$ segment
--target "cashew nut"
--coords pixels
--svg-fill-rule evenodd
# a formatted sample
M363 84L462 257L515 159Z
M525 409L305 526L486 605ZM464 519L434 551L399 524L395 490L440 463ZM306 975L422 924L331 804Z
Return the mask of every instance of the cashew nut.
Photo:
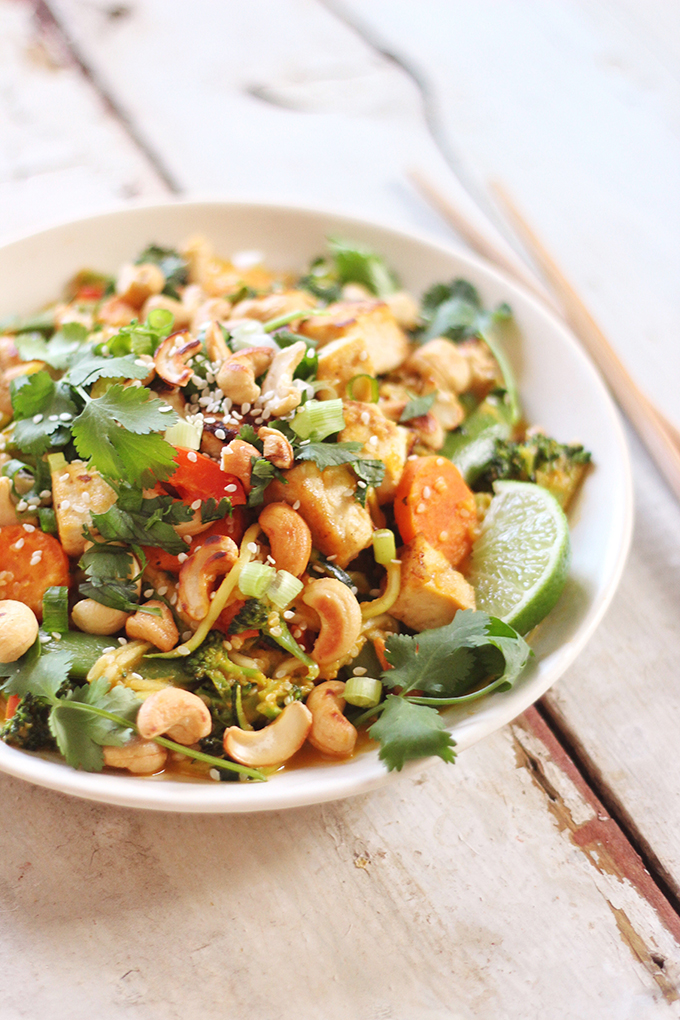
M159 346L154 357L154 363L157 374L169 385L180 387L185 386L193 376L193 369L185 363L202 348L202 343L197 339L191 339L189 334L185 332L177 332L167 337Z
M116 284L116 292L119 298L135 308L140 308L149 297L161 293L165 285L165 277L159 266L153 263L147 263L137 264L127 263L121 267Z
M170 739L187 746L194 744L209 734L212 728L212 717L206 705L197 695L178 687L167 687L153 693L143 702L137 717L137 728L142 739L152 739L165 733Z
M268 372L263 382L262 389L264 409L275 417L285 416L298 406L301 400L301 392L293 383L293 374L305 355L307 347L304 341L299 341L280 351L275 355Z
M25 604L16 600L0 600L0 662L5 663L14 662L32 646L38 635L39 625L36 617L32 610Z
M221 331L217 323L228 319L232 310L231 302L224 298L210 298L198 306L193 316L191 324L192 332L197 332L209 324L221 337ZM225 353L215 356L211 352L206 334L206 345L211 361L221 360L230 354L225 344Z
M295 457L292 445L280 430L262 425L257 434L259 439L263 441L263 457L276 467L282 470L290 469L293 465Z
M298 577L305 571L311 554L312 539L309 527L303 518L285 502L270 503L262 510L258 522L269 541L273 558L278 569L285 570Z
M342 757L350 755L354 749L357 737L357 731L353 724L347 720L343 713L345 702L343 697L345 682L330 680L322 683L315 687L308 696L306 704L312 715L312 725L308 737L310 743L325 754Z
M261 767L277 765L287 760L301 748L312 726L312 714L302 702L295 701L286 706L274 722L259 730L246 731L234 726L227 728L224 734L224 748L226 753L239 763L253 767Z
M104 764L116 768L126 769L132 773L148 775L161 771L166 763L167 753L165 748L153 742L135 737L123 746L103 746Z
M225 360L218 371L216 378L217 383L224 395L232 400L234 404L254 403L260 395L260 389L254 380L264 373L272 361L273 349L266 347L252 347L243 350Z
M238 549L232 539L226 536L212 535L185 561L180 570L178 588L179 599L178 604L178 611L184 613L195 620L203 620L208 613L210 608L210 591L215 577L228 573L238 559Z
M261 454L258 449L251 444L239 439L234 439L222 450L220 465L223 472L234 476L240 480L248 492L251 486L252 458L260 458Z
M317 612L321 622L321 628L311 654L315 661L323 666L337 661L348 655L360 636L362 625L362 616L359 604L348 586L334 578L322 578L311 581L306 587L302 596L303 602Z
M211 362L224 361L230 357L230 352L219 324L215 321L211 321L205 333L205 343L208 356Z
M163 652L170 651L177 644L179 637L178 629L174 621L172 613L166 604L158 600L150 600L144 604L145 608L156 607L160 609L162 614L160 617L139 611L128 617L125 626L126 633L129 638L149 641Z
M72 621L79 630L91 634L110 635L119 632L125 625L129 615L125 612L106 606L90 598L86 598L76 603L73 607L71 615Z

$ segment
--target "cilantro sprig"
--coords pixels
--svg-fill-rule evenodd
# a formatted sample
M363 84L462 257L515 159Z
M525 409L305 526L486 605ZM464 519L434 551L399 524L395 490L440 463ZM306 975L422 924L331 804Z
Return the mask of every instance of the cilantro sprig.
M369 729L369 736L381 744L379 756L390 770L401 770L406 761L436 754L448 762L453 762L455 743L437 709L478 700L495 690L510 690L533 654L527 643L512 627L481 611L465 610L457 612L451 624L414 635L393 635L386 640L385 656L392 667L381 674L382 684L391 691L381 703L353 721L357 725L379 716Z

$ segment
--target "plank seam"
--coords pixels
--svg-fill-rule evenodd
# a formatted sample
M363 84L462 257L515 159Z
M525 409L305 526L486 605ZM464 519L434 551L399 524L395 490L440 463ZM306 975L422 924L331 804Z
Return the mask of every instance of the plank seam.
M174 194L180 194L183 190L159 155L149 143L145 141L132 118L116 100L86 59L78 46L49 6L46 0L29 0L33 9L35 19L42 29L56 35L65 52L97 95L106 110L120 125L135 146L148 162L169 190Z
M652 848L619 798L608 785L603 775L574 732L547 698L541 698L535 706L544 722L571 760L584 781L622 831L657 887L676 914L680 917L680 889Z

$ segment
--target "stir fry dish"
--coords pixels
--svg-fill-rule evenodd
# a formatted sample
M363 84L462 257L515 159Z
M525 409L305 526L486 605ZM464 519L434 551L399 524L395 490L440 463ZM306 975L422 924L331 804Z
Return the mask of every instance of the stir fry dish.
M562 443L525 422L503 341L512 321L508 306L486 311L473 285L460 279L433 285L419 303L405 291L380 255L336 238L301 276L269 270L256 252L242 252L225 261L200 237L175 250L151 245L111 278L84 270L69 283L62 300L28 318L9 318L0 326L0 737L23 751L58 753L73 768L202 779L261 781L287 763L342 760L375 743L388 770L431 754L453 762L455 744L440 711L512 687L532 654L524 636L553 608L563 589L570 559L566 513L591 460L583 446Z

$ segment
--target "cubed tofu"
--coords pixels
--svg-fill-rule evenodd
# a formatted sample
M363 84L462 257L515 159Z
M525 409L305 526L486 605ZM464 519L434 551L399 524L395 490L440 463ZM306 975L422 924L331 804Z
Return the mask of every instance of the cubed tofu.
M452 567L443 554L430 545L422 536L418 536L401 548L398 555L401 560L401 584L398 600L390 610L390 614L417 632L450 624L459 609L476 609L475 591L463 575Z
M382 460L385 465L385 475L381 484L376 490L378 501L382 504L393 500L395 492L402 475L412 440L412 436L406 428L396 424L385 417L376 405L354 401L344 401L343 409L346 426L338 435L338 442L359 442L363 444L359 457Z
M334 556L337 564L344 568L364 549L372 544L373 525L368 511L357 502L354 496L357 481L350 468L343 466L327 468L322 473L313 462L303 462L284 472L285 483L276 479L267 487L265 499L269 502L283 501L295 507L307 523L311 531L313 544L324 556Z
M299 290L288 290L269 294L263 297L243 299L234 306L231 313L231 318L236 319L247 318L259 320L265 322L294 312L298 310L306 310L314 308L316 303L313 297L309 293Z
M328 387L320 388L316 394L319 399L345 398L346 386L352 378L358 375L375 376L375 370L363 337L359 332L348 334L330 342L319 350L317 380L328 384Z
M85 550L86 539L83 530L85 526L92 527L92 513L104 513L116 502L116 494L95 469L89 469L84 462L75 461L54 472L52 476L53 505L57 521L60 542L68 555L72 557L80 557Z
M328 306L324 314L312 317L300 325L299 332L317 341L322 346L340 337L348 335L360 335L364 341L376 373L383 374L396 369L410 353L408 340L387 304L379 300L355 302L339 302Z

